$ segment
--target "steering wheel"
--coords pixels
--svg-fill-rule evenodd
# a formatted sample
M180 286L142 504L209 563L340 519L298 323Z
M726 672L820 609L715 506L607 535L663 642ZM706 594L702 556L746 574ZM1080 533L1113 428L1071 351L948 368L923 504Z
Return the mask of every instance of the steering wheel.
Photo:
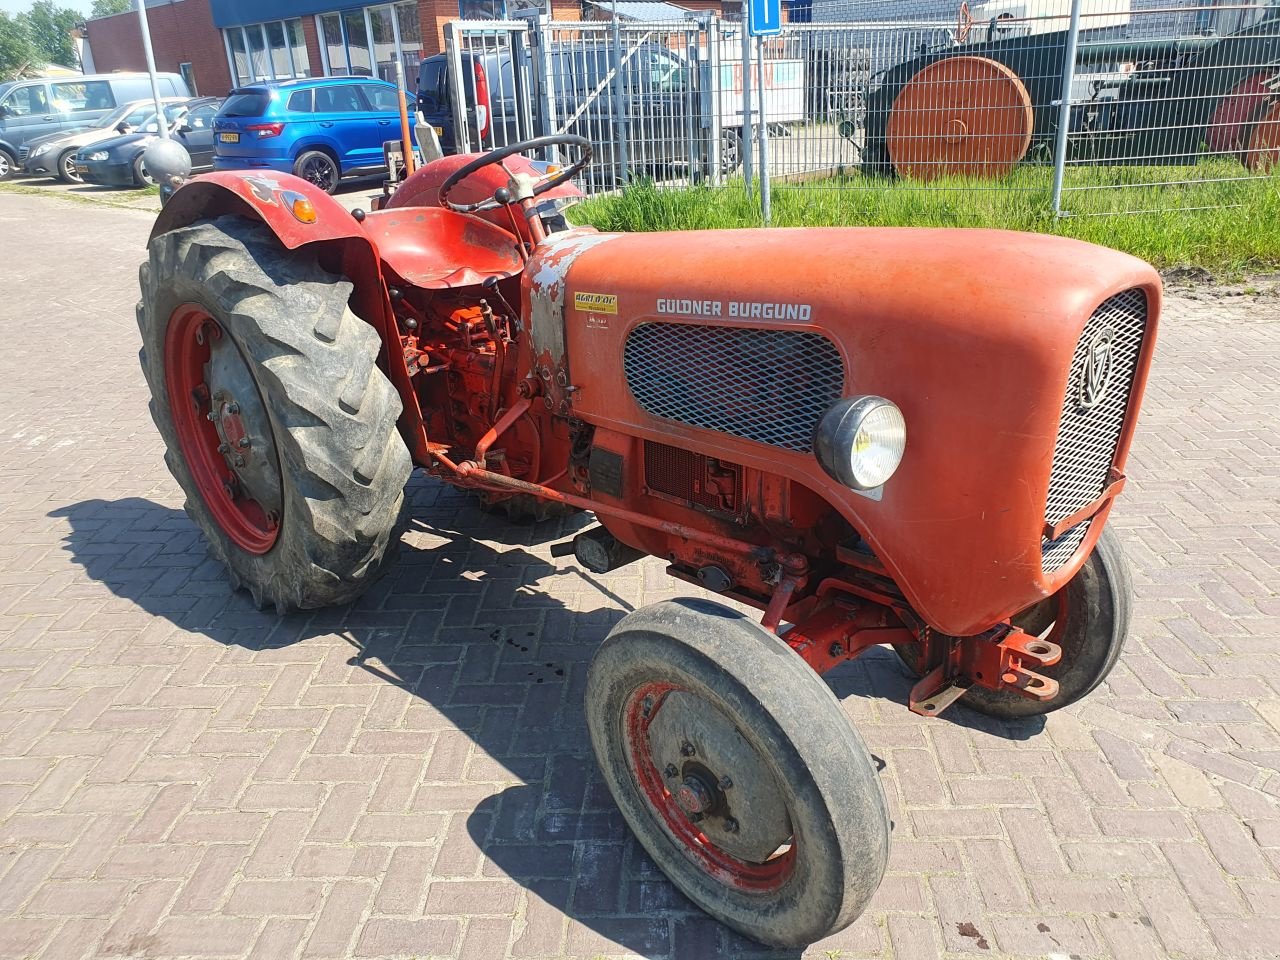
M505 202L494 199L467 204L452 203L447 198L448 193L462 181L484 167L498 163L510 156L530 150L553 146L579 147L580 157L575 163L555 174L538 182L532 189L532 196L538 196L570 180L589 165L593 152L591 142L583 136L564 134L545 136L518 142L482 155L456 170L446 179L439 189L439 203L455 212L469 213Z

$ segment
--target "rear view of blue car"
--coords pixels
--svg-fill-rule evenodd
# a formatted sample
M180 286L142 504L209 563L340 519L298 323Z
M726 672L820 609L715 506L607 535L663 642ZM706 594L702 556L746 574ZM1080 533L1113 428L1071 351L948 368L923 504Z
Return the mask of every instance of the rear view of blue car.
M233 90L214 121L215 149L214 170L268 169L296 174L331 194L343 177L375 173L386 168L382 143L400 138L398 94L395 85L366 77L333 77L254 84Z

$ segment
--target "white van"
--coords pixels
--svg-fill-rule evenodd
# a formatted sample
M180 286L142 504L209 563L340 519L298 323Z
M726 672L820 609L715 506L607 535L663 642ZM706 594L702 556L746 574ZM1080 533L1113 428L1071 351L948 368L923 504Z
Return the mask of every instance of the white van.
M152 97L149 75L143 73L113 73L13 81L0 84L0 181L17 172L19 149L27 140L50 133L89 125L121 104ZM158 76L160 97L190 97L190 92L181 75L161 72Z

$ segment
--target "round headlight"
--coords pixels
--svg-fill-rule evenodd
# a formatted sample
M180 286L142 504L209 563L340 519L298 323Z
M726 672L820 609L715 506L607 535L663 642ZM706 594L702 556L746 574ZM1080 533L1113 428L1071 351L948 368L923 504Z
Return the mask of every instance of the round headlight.
M901 461L905 448L905 421L899 408L889 400L874 395L843 399L831 407L820 422L815 435L815 453L823 469L836 480L857 490L871 490L881 486L892 477Z

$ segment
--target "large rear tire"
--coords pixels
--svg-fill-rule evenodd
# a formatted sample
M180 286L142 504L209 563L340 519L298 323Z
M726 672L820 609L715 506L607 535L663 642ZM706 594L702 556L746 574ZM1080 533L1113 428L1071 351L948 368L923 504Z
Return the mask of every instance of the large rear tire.
M744 935L771 945L800 948L844 928L861 914L879 884L887 861L890 825L876 767L826 683L781 640L741 614L710 601L686 599L655 604L628 615L611 632L590 664L585 697L589 733L606 783L638 840L674 884L706 912Z
M375 362L382 344L378 333L349 310L350 283L321 269L310 254L286 252L263 225L231 216L174 230L153 240L139 276L143 296L136 311L144 345L139 358L152 393L151 413L166 445L166 463L186 495L186 510L205 534L213 555L227 566L233 585L247 587L258 606L273 605L280 613L352 601L377 578L393 544L412 462L396 427L402 403Z

